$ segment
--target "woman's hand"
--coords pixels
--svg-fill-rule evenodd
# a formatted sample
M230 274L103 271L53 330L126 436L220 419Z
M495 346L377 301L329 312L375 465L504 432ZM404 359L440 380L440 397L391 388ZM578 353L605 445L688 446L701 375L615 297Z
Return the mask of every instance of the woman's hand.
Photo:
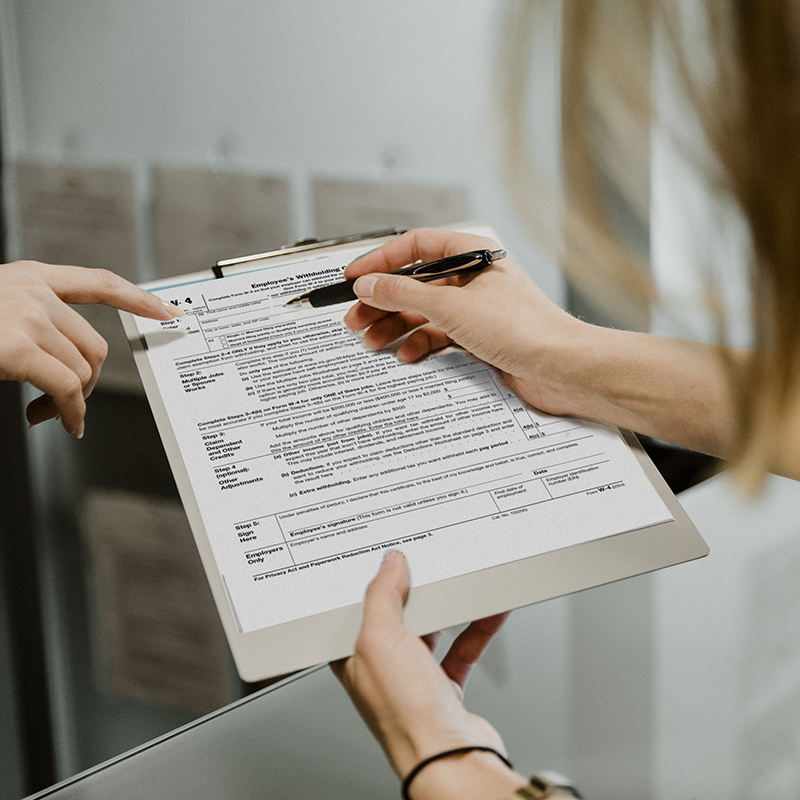
M592 418L696 450L726 457L733 415L730 391L719 347L594 326L572 317L549 300L509 257L474 275L425 284L408 277L381 274L421 260L428 261L476 249L497 248L490 239L436 229L419 229L403 234L353 262L345 271L346 278L357 278L354 288L359 300L345 315L344 322L353 330L364 331L364 344L377 350L406 335L398 351L399 359L411 362L453 343L497 369L517 395L545 413Z
M180 311L110 271L69 266L58 266L25 261L0 266L0 379L29 382L45 393L27 406L27 418L31 425L59 416L65 429L80 438L84 430L85 401L95 386L108 349L105 341L69 304L99 303L155 319L166 320L182 315Z
M402 361L414 361L450 344L455 344L498 369L515 392L540 410L561 414L574 413L556 372L543 369L559 341L575 338L586 326L552 303L508 256L477 274L448 279L444 282L424 283L406 277L374 274L395 270L419 260L429 261L477 249L497 249L497 244L490 239L437 229L418 229L404 234L353 262L345 271L345 278L359 278L354 287L360 301L349 310L344 319L346 325L354 330L365 330L364 341L370 348L379 349L409 333L397 352Z
M501 737L486 720L465 710L462 701L462 691L474 665L507 616L503 614L472 623L457 638L440 665L431 654L437 637L419 637L403 626L402 616L409 580L405 558L397 551L388 551L378 575L367 590L362 625L353 657L330 665L370 729L383 748L398 775L403 778L424 758L454 748L471 745L487 745L504 753ZM431 763L413 780L413 798L459 796L463 798L490 796L473 793L486 785L500 797L526 782L491 753L475 752ZM463 793L455 794L463 783ZM446 792L439 784L447 784Z

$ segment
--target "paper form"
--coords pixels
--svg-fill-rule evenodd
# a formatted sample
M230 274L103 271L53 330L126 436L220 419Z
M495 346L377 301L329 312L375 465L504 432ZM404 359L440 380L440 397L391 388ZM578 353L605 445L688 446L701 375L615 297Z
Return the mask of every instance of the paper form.
M421 585L673 519L617 430L604 425L542 414L522 402L488 366L453 348L414 364L400 363L392 351L372 352L341 322L346 306L284 308L284 302L300 293L340 279L343 266L369 247L350 252L257 269L218 280L210 279L154 290L163 299L178 303L187 316L170 322L136 319L199 507L238 627L245 632L359 602L387 547L399 548L408 559L413 585Z

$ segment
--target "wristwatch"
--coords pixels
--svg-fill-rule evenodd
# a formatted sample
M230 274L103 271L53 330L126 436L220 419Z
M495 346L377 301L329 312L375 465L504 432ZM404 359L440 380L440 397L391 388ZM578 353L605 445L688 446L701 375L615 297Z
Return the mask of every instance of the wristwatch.
M539 773L531 777L529 784L518 789L503 800L542 800L546 798L575 798L582 800L582 796L567 778L557 773L548 771Z

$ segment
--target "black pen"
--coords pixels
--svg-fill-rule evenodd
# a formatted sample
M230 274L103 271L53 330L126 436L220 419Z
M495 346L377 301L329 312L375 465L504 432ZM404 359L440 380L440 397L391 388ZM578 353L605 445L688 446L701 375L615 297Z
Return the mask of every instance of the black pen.
M387 274L404 275L423 281L430 281L458 274L483 270L497 260L504 258L507 254L505 250L492 251L487 249L467 252L430 262L411 265ZM296 297L286 303L285 306L308 302L313 307L319 307L354 301L358 299L353 289L355 278L318 288Z

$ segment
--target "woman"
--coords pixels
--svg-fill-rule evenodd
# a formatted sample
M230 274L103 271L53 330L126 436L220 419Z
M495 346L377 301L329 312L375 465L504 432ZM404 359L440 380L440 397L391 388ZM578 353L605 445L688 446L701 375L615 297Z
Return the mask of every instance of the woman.
M724 202L733 200L748 228L750 241L753 349L746 351L588 325L555 307L508 258L463 285L432 285L382 273L421 259L425 261L494 244L473 237L439 231L413 231L354 262L347 270L359 299L344 320L377 349L411 331L397 355L410 362L453 342L497 368L520 396L542 411L593 418L730 460L743 487L754 489L765 470L800 479L800 212L800 12L795 2L728 2L708 0L688 22L669 9L653 12L646 3L565 3L564 96L571 105L565 110L565 169L570 206L563 215L563 240L554 244L566 266L584 277L606 272L616 277L616 297L651 300L656 294L610 225L599 186L626 173L625 148L614 149L604 139L604 120L620 118L619 103L603 118L604 100L618 99L631 81L631 69L597 72L603 60L619 67L622 60L597 31L598 7L613 15L624 7L641 25L616 25L623 37L659 32L666 56L697 116L699 141L680 142L691 159L703 160L712 187ZM498 618L472 623L438 666L427 645L402 626L402 608L409 576L400 554L390 554L367 593L362 628L353 658L332 665L413 798L502 798L528 783L504 763L502 741L489 723L466 712L459 696L472 666L502 621ZM512 123L509 149L519 167L520 135ZM611 74L623 82L623 91L604 90L603 77ZM517 179L528 167L512 170L516 199L525 201ZM519 3L523 18L533 4ZM542 796L534 788L520 797Z

